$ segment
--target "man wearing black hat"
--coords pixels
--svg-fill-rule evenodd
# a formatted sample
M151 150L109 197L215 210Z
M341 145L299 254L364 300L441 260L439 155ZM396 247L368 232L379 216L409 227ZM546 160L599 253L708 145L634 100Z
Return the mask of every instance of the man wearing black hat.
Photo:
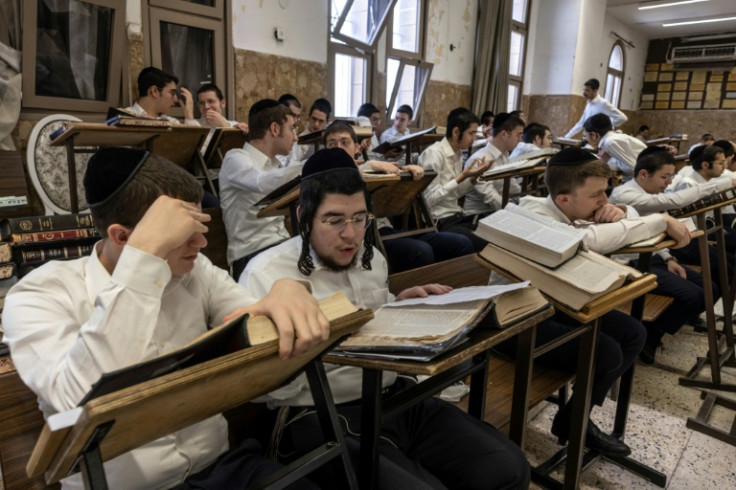
M207 244L204 236L210 216L201 212L202 188L189 173L167 160L143 151L119 147L99 150L90 160L84 180L86 195L96 228L102 236L91 256L69 261L52 261L28 274L7 294L2 323L18 374L37 396L45 417L75 408L102 374L145 361L186 345L231 314L244 311L279 318L280 352L283 357L299 354L328 335L329 328L314 299L299 282L282 281L258 302L198 251ZM251 440L229 451L227 423L219 414L105 462L104 468L110 488L225 488L242 488L278 467L261 456L258 444ZM64 479L64 488L83 488L79 474Z
M585 121L583 136L598 153L599 158L608 164L612 170L622 172L624 183L632 178L638 154L648 146L644 143L632 136L613 130L611 119L605 114L596 114Z
M255 103L250 109L248 122L251 140L241 149L230 150L224 157L219 176L220 196L224 223L228 237L227 260L232 269L233 277L237 280L248 261L262 250L289 238L283 217L257 218L260 209L254 205L270 192L298 176L302 165L294 163L284 168L276 156L289 154L296 140L296 122L289 108L271 99L264 99Z
M678 241L679 247L689 243L689 234L685 226L670 216L656 214L640 218L631 207L609 205L605 192L610 171L606 164L598 160L587 150L567 147L549 160L544 178L550 194L546 198L526 196L520 199L520 207L586 231L583 242L591 250L605 254L665 231ZM594 362L594 374L591 403L601 406L611 386L635 361L645 343L646 332L641 323L628 315L614 311L601 317ZM631 450L624 442L604 433L590 421L586 436L586 444L604 454L627 456ZM575 371L577 344L569 342L539 358L539 362L560 369ZM542 344L568 332L570 320L559 314L554 321L547 322L538 328L537 343ZM573 402L569 402L556 414L552 427L552 433L562 440L567 440Z
M307 282L318 299L342 290L353 303L374 309L394 299L387 287L387 262L372 245L372 233L368 232L374 220L366 186L352 158L340 148L321 150L306 162L302 175L299 214L299 235L262 253L249 263L240 280L252 295L268 289L275 280L285 276ZM529 466L520 450L491 426L475 419L453 406L437 398L429 398L417 406L393 416L381 425L380 464L380 488L485 488L527 488L529 481ZM317 422L305 380L301 377L289 385L269 395L270 405L292 407L278 448L281 453L303 454L317 446ZM327 365L327 376L345 429L349 447L356 449L360 427L361 370L355 367ZM450 288L435 283L404 290L395 299L403 299L447 292ZM414 383L396 377L396 373L384 371L383 388L394 392ZM329 476L317 480L321 486L330 487Z

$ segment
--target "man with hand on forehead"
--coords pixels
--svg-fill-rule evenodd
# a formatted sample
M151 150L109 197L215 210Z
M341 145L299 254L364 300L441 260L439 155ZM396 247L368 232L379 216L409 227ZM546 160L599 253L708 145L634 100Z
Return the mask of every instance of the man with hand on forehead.
M28 274L7 293L3 314L4 338L20 377L38 397L44 417L76 407L101 375L166 354L187 344L227 318L243 312L272 317L279 332L279 350L282 358L298 355L329 337L329 325L315 300L303 285L288 279L275 282L266 294L254 298L199 252L208 243L203 235L211 218L199 208L203 190L194 177L172 162L144 151L122 148L103 148L90 159L84 179L86 196L96 228L103 237L95 246L91 256L67 261L51 261ZM243 488L278 469L279 465L262 457L258 443L251 439L235 448L229 448L227 421L218 414L105 462L104 467L110 488ZM64 479L63 488L84 488L79 474ZM314 488L308 481L300 488Z
M375 310L386 302L449 292L450 288L435 283L406 289L394 298L387 286L388 273L386 261L373 246L371 229L373 218L367 187L352 158L343 149L333 148L317 152L304 165L301 181L298 230L299 235L258 255L249 263L240 279L252 296L269 290L275 281L287 277L308 283L319 300L341 290L355 304ZM440 399L431 397L381 423L379 487L383 489L432 488L527 488L529 483L529 466L519 448L494 428ZM288 407L278 453L298 457L319 445L319 427L306 379L301 375L293 383L267 395L270 406ZM356 367L329 365L325 367L352 457L357 458L361 423L362 370ZM394 372L383 372L383 386L386 392L396 393L415 384L414 379L398 378ZM333 488L330 475L316 472L314 479L325 488Z

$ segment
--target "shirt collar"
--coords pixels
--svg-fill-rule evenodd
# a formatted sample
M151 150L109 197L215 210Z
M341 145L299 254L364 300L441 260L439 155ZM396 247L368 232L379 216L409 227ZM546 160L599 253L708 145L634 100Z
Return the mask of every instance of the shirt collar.
M280 164L279 160L275 158L271 159L270 157L254 146L247 142L243 148L249 155L253 161L256 165L262 168L271 167L278 167Z
M440 141L439 146L440 144L440 149L445 156L450 157L457 157L461 156L461 151L455 151L450 144L448 139L445 137Z

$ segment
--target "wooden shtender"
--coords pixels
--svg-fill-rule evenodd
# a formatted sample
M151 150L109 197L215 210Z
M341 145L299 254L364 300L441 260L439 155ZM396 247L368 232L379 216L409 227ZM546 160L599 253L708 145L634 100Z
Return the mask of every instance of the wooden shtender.
M324 381L325 409L334 416L332 398L323 376L324 372L319 361L310 362L344 336L355 331L372 317L371 310L362 310L333 321L330 338L300 356L284 360L278 358L278 341L273 341L252 347L91 400L82 407L82 414L73 426L53 432L46 423L26 468L30 477L44 473L47 483L56 482L70 474L79 463L85 475L93 474L88 480L99 482L102 469L101 463L156 439L237 406L277 388L307 365L310 383ZM331 431L322 424L331 441L323 447L322 460L340 456L350 476L351 470L342 441L342 433L333 425ZM324 390L312 390L317 406ZM101 478L104 489L104 472Z

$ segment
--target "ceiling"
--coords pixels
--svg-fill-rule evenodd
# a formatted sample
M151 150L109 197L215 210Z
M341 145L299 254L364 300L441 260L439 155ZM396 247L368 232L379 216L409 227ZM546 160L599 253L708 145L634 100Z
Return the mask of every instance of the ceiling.
M718 17L716 18L736 17L736 0L709 0L704 2L646 10L637 10L640 5L666 3L666 0L607 0L607 13L650 39L710 35L724 33L736 34L736 19L728 21L681 26L661 27L665 23L695 20Z

